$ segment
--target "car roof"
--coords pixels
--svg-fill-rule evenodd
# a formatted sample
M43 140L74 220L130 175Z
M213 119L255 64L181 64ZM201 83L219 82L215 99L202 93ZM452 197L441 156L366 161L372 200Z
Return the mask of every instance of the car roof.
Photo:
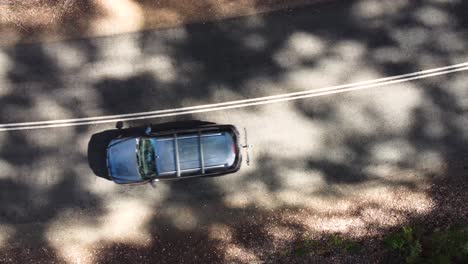
M192 173L197 172L204 174L206 170L229 168L234 165L236 158L236 135L228 131L205 130L196 132L186 133L175 133L168 135L163 135L147 137L151 142L155 150L156 156L156 163L157 171L159 176L181 176Z
M239 142L239 134L236 128L231 125L222 125L212 124L201 126L162 130L157 130L144 135L140 129L123 130L119 137L109 142L107 150L108 156L107 160L110 176L112 167L115 165L111 159L112 148L120 147L135 153L136 161L132 162L127 159L120 163L130 163L137 165L137 171L134 176L139 176L137 182L160 179L177 179L204 176L214 176L234 172L238 170L242 159ZM139 141L145 139L153 141L158 152L152 151L148 151L144 148L140 149ZM136 144L134 148L121 145L122 143L133 139ZM140 157L153 158L153 162L142 164ZM147 142L142 142L141 146L148 146ZM149 169L154 168L154 171L146 170ZM158 166L154 165L157 160ZM118 182L120 183L127 184L127 182ZM155 169L159 169L159 174ZM167 154L163 153L166 150Z

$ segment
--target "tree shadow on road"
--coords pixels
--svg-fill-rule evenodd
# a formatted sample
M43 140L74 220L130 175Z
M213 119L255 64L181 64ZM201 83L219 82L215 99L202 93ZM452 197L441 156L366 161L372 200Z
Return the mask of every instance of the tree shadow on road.
M13 230L3 244L29 249L39 258L58 262L62 257L47 237L63 212L75 211L84 213L87 219L106 215L105 206L111 202L105 198L139 197L141 201L150 202L154 211L143 231L151 237L145 245L96 239L100 247L95 262L175 262L281 262L298 263L310 261L332 262L335 258L352 262L353 257L345 252L322 255L314 251L300 255L288 254L309 234L318 243L333 234L355 236L365 246L362 255L384 261L391 255L379 242L383 235L407 224L418 223L435 228L445 228L457 218L466 224L466 176L465 155L468 144L464 126L466 122L466 97L464 75L451 75L432 81L422 81L407 87L390 87L380 92L371 92L291 103L295 115L312 127L306 132L323 131L319 139L311 137L295 144L294 133L286 144L298 148L317 141L318 154L311 148L289 158L287 151L267 151L257 157L258 166L225 179L204 179L164 184L158 197L141 189L132 189L131 194L121 194L128 189L112 190L105 194L91 191L86 177L93 177L90 170L79 170L74 167L87 166L87 159L98 161L102 167L91 166L98 175L104 175L102 155L107 140L117 132L111 130L91 135L91 128L52 131L45 137L32 131L1 134L0 163L1 224ZM466 3L410 3L401 5L368 1L346 1L215 23L189 25L183 28L164 31L129 34L108 38L80 40L78 46L72 42L57 43L51 48L45 44L25 45L4 49L10 68L5 76L5 89L1 90L0 107L2 123L120 113L151 110L267 95L339 84L451 64L466 55L466 17L462 14ZM12 262L21 262L30 256L11 248L7 253L13 256ZM94 147L87 153L77 150L76 142L87 141ZM120 57L107 53L115 45L124 55ZM252 117L262 115L263 109L245 110ZM29 244L25 234L35 234L34 243ZM386 225L380 222L381 218L396 220ZM44 174L52 174L50 182L37 182L47 178ZM37 223L34 231L21 229ZM50 136L59 143L51 143L46 140ZM200 118L195 114L180 119ZM277 123L278 133L283 123Z

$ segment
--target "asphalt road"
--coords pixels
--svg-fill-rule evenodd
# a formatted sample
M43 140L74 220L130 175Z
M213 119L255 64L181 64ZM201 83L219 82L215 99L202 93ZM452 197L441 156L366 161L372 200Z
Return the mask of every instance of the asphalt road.
M87 154L88 142L93 134L113 128L112 124L0 132L0 251L11 252L10 248L29 248L45 258L67 259L73 263L94 261L101 256L99 252L118 244L144 248L157 241L158 252L165 261L196 256L201 260L257 260L256 244L242 244L242 238L229 240L222 230L234 230L237 222L250 223L281 210L308 210L301 221L309 232L332 232L349 233L357 236L372 235L372 228L390 227L398 223L380 219L390 212L398 219L409 214L430 214L435 205L426 191L434 175L451 175L448 164L465 162L468 145L468 104L467 73L461 72L417 81L349 93L268 105L166 118L125 122L125 126L185 120L200 120L231 124L248 130L249 143L255 145L251 152L252 166L244 165L238 173L221 177L159 184L158 188L119 186L94 175L88 165ZM305 90L378 78L468 61L466 2L443 3L428 1L423 4L405 3L386 8L386 1L347 1L212 23L197 24L161 31L148 31L107 37L4 47L0 48L0 124L130 113L228 101ZM363 205L361 209L380 208L379 217L363 216L346 221L330 215L340 213L345 217L356 204ZM219 253L213 243L237 245L237 254ZM212 251L208 257L199 252Z

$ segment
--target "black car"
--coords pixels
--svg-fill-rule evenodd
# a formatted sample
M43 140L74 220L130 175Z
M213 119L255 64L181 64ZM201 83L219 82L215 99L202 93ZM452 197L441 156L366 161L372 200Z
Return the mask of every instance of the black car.
M198 177L218 176L239 171L242 162L241 147L238 130L232 125L209 124L195 127L163 130L154 130L148 125L144 131L130 135L121 129L122 133L109 141L106 150L107 178L119 184L129 184L153 182L163 180L177 180Z

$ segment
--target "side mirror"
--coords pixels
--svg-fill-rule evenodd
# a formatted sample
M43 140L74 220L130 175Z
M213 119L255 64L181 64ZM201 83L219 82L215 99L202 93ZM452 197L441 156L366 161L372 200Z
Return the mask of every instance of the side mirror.
M150 125L146 126L145 130L145 134L148 135L152 132L152 129Z
M123 122L121 121L119 121L117 122L115 127L120 130L121 129L123 128Z

